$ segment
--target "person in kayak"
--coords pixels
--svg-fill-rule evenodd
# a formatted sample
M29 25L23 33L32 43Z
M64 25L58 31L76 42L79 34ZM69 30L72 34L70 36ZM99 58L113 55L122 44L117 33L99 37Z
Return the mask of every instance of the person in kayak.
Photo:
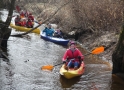
M25 18L24 11L25 10L21 10L20 13L20 18Z
M70 42L69 50L68 48L64 54L64 55L62 59L63 63L66 64L65 69L69 70L67 69L71 68L74 68L76 71L80 66L81 62L83 61L84 57L80 50L77 48L76 49L76 44L74 41Z
M24 18L22 18L19 23L19 27L20 26L26 27L26 19Z
M43 29L43 34L45 32L47 36L53 36L54 30L54 28L53 30L51 24L48 24L48 27L45 27L44 31Z
M20 19L21 19L19 15L17 15L15 19L15 25L19 26Z
M31 19L28 19L27 24L26 22L26 27L29 28L33 28L33 23Z
M33 20L31 21L34 22L34 17L31 12L28 16L28 20L29 19Z
M59 29L57 29L54 34L54 37L61 38L63 38L63 32Z

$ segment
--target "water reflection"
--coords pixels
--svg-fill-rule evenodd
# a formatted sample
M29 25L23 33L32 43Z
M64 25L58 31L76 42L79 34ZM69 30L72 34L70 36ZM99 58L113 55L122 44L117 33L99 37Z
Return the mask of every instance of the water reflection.
M80 76L70 79L66 79L65 77L60 75L60 82L62 86L62 88L70 88L75 84L78 82L79 82L80 78Z
M112 90L124 90L124 80L117 76L113 74L112 76L111 89Z

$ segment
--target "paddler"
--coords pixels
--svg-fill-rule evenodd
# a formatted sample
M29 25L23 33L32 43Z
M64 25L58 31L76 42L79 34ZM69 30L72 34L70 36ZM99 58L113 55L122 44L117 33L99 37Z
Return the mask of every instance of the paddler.
M83 61L84 57L80 50L77 48L76 47L76 43L73 41L71 41L69 47L69 49L67 49L62 59L63 63L66 64L65 69L69 70L67 69L71 68L75 68L73 69L76 70L80 67L81 62Z

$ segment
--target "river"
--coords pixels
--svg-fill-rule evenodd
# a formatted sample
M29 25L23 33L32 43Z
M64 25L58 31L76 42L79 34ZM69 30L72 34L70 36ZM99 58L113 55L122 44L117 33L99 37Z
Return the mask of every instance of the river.
M40 68L44 65L53 65L58 64L62 62L61 59L66 49L65 47L58 45L55 44L51 42L45 41L39 37L41 36L33 33L30 33L28 39L27 37L23 38L11 37L9 38L7 51L9 59L8 61L1 58L0 61L0 90L124 90L124 88L119 89L121 86L120 84L114 84L113 86L113 80L111 72L111 67L108 62L106 62L97 58L97 56L93 55L89 55L85 57L84 61L85 65L85 72L82 76L71 79L70 80L66 79L59 74L59 71L61 67L61 65L55 66L53 70L51 71L45 71ZM15 31L13 28L12 33L12 34L21 33L23 32ZM78 46L84 55L85 54L88 53L80 47ZM123 83L124 82L120 83L123 84ZM7 11L2 11L5 12Z

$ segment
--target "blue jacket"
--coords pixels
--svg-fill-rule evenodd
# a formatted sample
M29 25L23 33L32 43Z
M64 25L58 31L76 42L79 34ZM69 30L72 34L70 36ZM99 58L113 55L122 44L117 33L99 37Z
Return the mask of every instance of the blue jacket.
M46 27L43 31L44 32L45 32L47 36L53 36L54 31L51 27L50 29Z

